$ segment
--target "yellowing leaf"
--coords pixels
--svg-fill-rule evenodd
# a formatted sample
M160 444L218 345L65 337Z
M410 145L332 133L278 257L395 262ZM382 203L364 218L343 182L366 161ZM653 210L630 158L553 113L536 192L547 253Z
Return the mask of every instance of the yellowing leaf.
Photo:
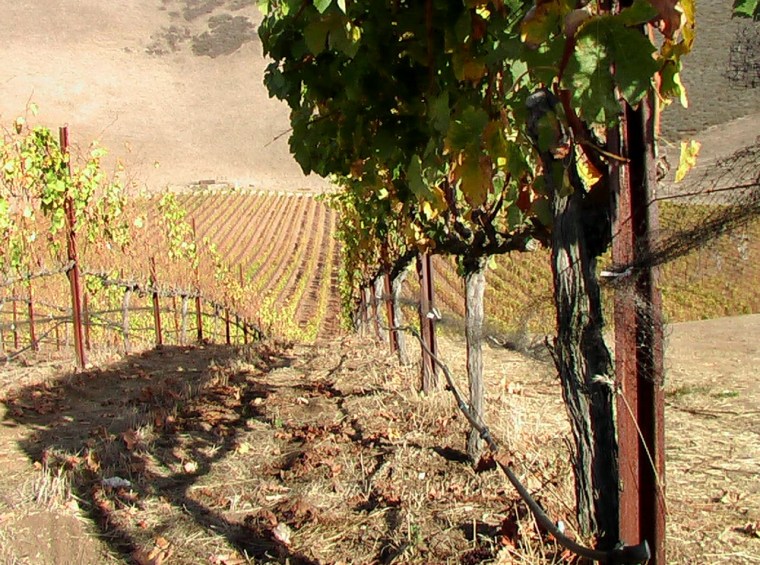
M688 142L680 142L681 149L678 167L676 171L675 180L676 183L680 182L686 175L696 164L698 154L701 147L701 143L695 140L691 140Z
M238 454L244 455L250 452L251 450L251 446L248 442L244 442L240 444L239 444L236 450Z
M550 1L537 2L535 6L530 9L523 20L520 25L520 38L530 49L536 49L548 39L552 33L559 30L560 22L560 17L562 13L562 3L555 0L548 0Z
M601 172L591 163L586 155L581 149L576 152L576 169L584 185L587 190L591 189L602 177Z
M485 203L491 184L491 179L492 173L489 161L486 157L463 155L462 164L457 168L458 175L461 181L461 189L467 202L475 209Z

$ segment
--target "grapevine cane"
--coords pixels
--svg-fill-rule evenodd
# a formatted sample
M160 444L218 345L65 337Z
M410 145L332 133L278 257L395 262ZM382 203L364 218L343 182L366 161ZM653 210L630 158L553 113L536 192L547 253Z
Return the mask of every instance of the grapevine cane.
M419 341L423 349L436 365L440 367L444 375L448 386L455 398L458 407L472 427L479 432L480 436L488 445L496 462L534 515L538 524L552 535L560 545L582 557L603 563L612 564L635 564L644 562L651 557L650 547L646 541L634 546L626 546L621 544L613 550L608 551L598 550L584 546L565 535L553 521L549 518L541 507L533 498L511 469L506 454L502 453L498 445L492 436L488 427L473 416L454 382L449 369L428 347L415 328L408 326L387 328L392 331L408 331Z

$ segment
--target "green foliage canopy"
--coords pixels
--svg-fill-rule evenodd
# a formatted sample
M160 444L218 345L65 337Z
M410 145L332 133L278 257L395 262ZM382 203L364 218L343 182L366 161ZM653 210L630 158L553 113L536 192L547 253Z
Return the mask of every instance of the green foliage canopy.
M635 107L656 83L662 103L673 97L687 100L679 76L681 56L690 50L693 39L693 0L638 0L618 13L612 13L599 2L581 3L569 0L465 0L453 3L447 0L272 0L263 3L265 16L259 31L265 53L272 59L264 79L271 95L287 102L291 109L290 149L304 171L332 177L343 190L335 199L344 217L343 233L357 269L368 269L383 248L392 248L397 256L410 249L476 257L527 247L532 239L547 241L552 219L537 149L572 154L565 148L534 147L528 134L527 97L538 88L551 88L563 102L556 120L529 125L537 129L539 144L549 144L558 128L573 130L574 142L584 146L575 165L591 187L605 166L604 136L593 136L591 132L615 125L623 100ZM663 34L660 50L641 32L644 25L652 22Z

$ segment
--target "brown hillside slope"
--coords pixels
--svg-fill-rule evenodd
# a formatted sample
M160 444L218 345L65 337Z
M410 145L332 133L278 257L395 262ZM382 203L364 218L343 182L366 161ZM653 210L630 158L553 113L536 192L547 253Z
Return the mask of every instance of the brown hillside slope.
M40 106L39 121L52 126L69 124L73 140L84 144L97 137L113 154L124 158L131 174L154 191L168 184L184 184L204 179L214 179L264 188L293 189L325 186L321 179L305 178L288 153L287 136L273 140L288 128L287 107L269 99L262 81L265 65L256 31L261 17L252 0L138 0L126 3L113 3L94 0L27 0L4 3L0 48L2 96L0 100L0 119L6 126L32 101Z

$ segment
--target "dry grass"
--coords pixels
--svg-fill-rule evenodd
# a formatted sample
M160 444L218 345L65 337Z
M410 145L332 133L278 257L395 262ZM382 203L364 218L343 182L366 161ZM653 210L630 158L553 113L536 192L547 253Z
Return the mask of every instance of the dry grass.
M112 550L139 563L567 563L570 559L540 532L510 486L494 468L475 471L463 458L467 427L448 392L440 391L426 397L416 392L417 374L415 368L402 368L378 346L350 339L314 346L269 343L238 349L166 349L134 356L109 369L24 387L7 395L6 407L23 432L18 442L39 465L36 486L26 498L57 504L95 524ZM760 511L757 448L746 422L752 403L746 394L697 380L679 381L677 371L668 388L668 429L669 561L676 563L756 563L756 525ZM574 533L568 423L551 366L503 349L487 349L486 353L487 419L494 435L510 453L517 473L554 519L562 519ZM464 349L459 341L442 338L439 349L464 389ZM103 480L117 476L129 481L129 486L109 486Z

